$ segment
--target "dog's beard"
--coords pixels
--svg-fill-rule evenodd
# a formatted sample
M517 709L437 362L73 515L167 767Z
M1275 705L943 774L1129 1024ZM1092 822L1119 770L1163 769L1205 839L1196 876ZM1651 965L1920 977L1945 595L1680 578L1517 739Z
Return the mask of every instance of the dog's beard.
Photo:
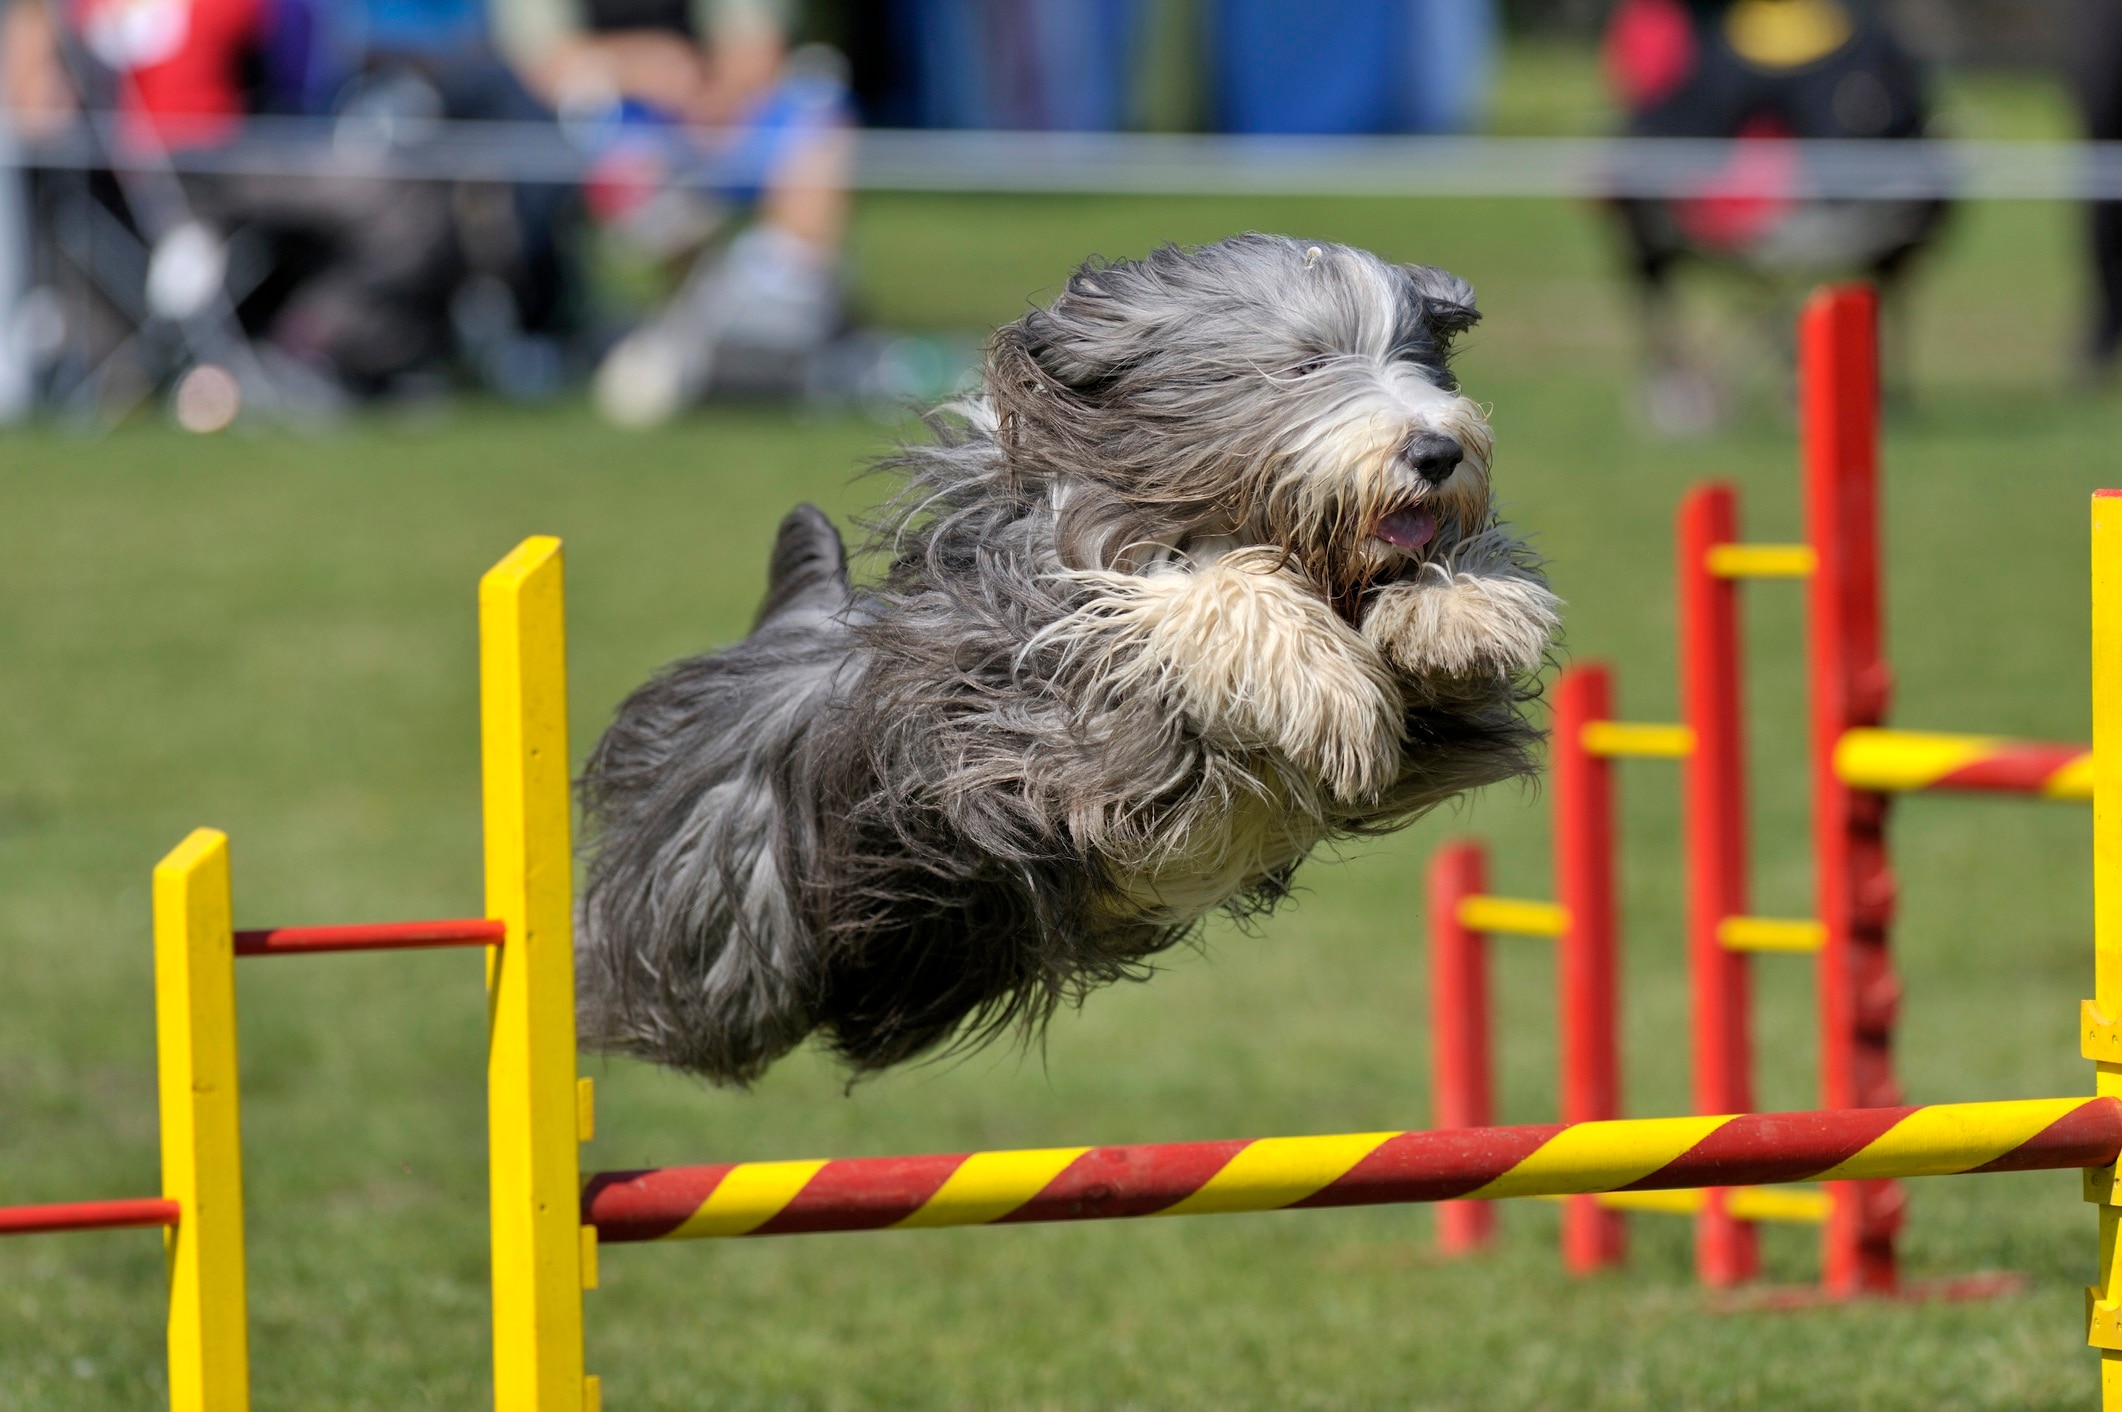
M1491 518L1489 469L1493 453L1492 433L1480 406L1464 396L1439 389L1411 368L1394 368L1326 408L1298 432L1274 464L1258 502L1254 531L1260 540L1283 547L1347 622L1358 626L1367 594L1382 585L1415 577L1429 564L1449 564L1454 547L1486 530ZM1459 465L1440 482L1427 481L1411 463L1410 448L1425 435L1449 436L1463 451Z

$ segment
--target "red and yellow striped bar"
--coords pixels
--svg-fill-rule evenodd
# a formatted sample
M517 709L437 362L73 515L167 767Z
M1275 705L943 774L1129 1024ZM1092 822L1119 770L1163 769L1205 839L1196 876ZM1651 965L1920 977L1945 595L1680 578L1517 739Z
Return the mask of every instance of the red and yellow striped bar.
M181 1207L176 1201L160 1198L127 1198L85 1202L6 1207L0 1207L0 1236L139 1227L174 1227L179 1223Z
M337 925L241 930L234 932L234 952L239 957L274 955L498 945L505 941L506 927L503 921L486 919L452 919L395 923Z
M613 1242L1081 1220L1918 1176L2104 1165L2122 1152L2122 1098L2068 1098L2021 1101L1150 1145L721 1165L598 1174L584 1190L582 1221Z
M2090 800L2092 796L2092 757L2089 748L2076 745L2012 740L2000 737L1877 729L1854 729L1841 736L1833 759L1838 778L1854 788L1884 792L1951 790L2030 794L2058 800Z

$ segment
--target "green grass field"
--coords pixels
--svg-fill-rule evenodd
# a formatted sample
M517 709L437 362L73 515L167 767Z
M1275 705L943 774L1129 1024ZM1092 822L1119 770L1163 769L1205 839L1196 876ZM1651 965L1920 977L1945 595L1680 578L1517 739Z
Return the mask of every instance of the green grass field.
M147 883L152 862L195 823L233 833L239 925L467 914L479 909L473 583L524 533L568 540L577 758L618 698L657 664L742 632L776 517L800 497L845 514L872 493L847 478L891 433L870 423L721 410L652 436L615 436L581 412L469 410L426 421L376 420L324 441L276 435L195 440L149 425L93 440L33 431L0 442L0 1201L146 1193L157 1180ZM1913 1275L2024 1270L2031 1292L1988 1304L1720 1314L1692 1287L1684 1226L1640 1217L1627 1272L1581 1283L1559 1273L1553 1207L1513 1207L1495 1255L1440 1264L1425 1211L1400 1209L611 1250L590 1303L590 1358L612 1408L2065 1408L2093 1403L2079 1292L2093 1268L2092 1222L2068 1173L1917 1183L1904 1248ZM1219 927L1150 985L1119 988L1058 1019L1045 1048L896 1073L853 1089L807 1053L740 1096L621 1062L585 1061L603 1100L590 1166L1419 1127L1427 1118L1420 866L1437 839L1470 828L1494 837L1503 888L1545 894L1545 822L1537 795L1508 789L1305 873L1298 903L1250 936ZM1470 276L1489 315L1462 360L1469 391L1495 405L1501 490L1548 554L1569 607L1567 655L1617 662L1625 712L1655 720L1674 711L1669 513L1685 485L1714 474L1741 484L1756 537L1795 534L1794 437L1772 357L1757 358L1743 415L1717 440L1681 447L1645 440L1626 411L1632 342L1594 213L1557 203L873 199L859 217L856 249L868 307L903 327L965 328L1012 316L1079 258L1260 227L1350 240ZM256 1405L264 1409L479 1408L487 1399L481 980L476 956L437 954L266 962L242 968L241 1007ZM2080 738L2087 732L2085 495L2122 479L2122 404L2060 391L2077 290L2072 212L2034 206L1966 211L1923 284L1911 331L1917 396L1888 432L1889 622L1901 724ZM1900 809L1902 1070L1913 1101L2082 1093L2074 1008L2089 986L2089 821L2083 809L1935 799ZM160 1406L160 1248L148 1232L55 1237L0 1245L0 1410ZM1639 1114L1686 1109L1675 778L1653 763L1626 778L1628 1097ZM1768 585L1752 599L1759 911L1802 915L1809 899L1796 593ZM1502 959L1507 1122L1552 1115L1550 965L1531 942ZM1759 1000L1764 1104L1805 1107L1813 1096L1808 968L1768 959ZM1778 1229L1767 1243L1777 1280L1814 1276L1811 1235Z

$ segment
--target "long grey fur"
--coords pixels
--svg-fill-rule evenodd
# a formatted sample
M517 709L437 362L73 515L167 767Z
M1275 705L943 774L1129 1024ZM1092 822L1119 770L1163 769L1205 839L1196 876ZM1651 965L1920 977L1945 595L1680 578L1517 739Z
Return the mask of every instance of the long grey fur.
M671 665L623 702L581 780L590 862L577 947L582 1041L741 1085L814 1033L858 1073L1039 1024L1101 984L1148 975L1150 958L1188 936L1206 911L1266 912L1317 843L1396 828L1467 789L1530 771L1538 733L1523 714L1555 616L1533 557L1489 510L1485 420L1456 394L1448 343L1477 318L1471 288L1437 269L1392 265L1349 247L1252 235L1078 270L1053 304L998 330L985 354L981 393L931 416L932 437L883 463L904 488L871 529L882 580L852 589L839 536L819 510L801 505L782 522L757 623L739 644ZM1322 610L1317 651L1354 654L1391 694L1384 773L1353 785L1277 737L1188 706L1187 679L1207 659L1271 685L1283 665L1206 634L1169 661L1154 660L1126 595L1158 574L1204 572L1233 547L1267 547L1277 593L1294 583ZM1404 448L1368 452L1382 424L1393 436L1446 428L1467 450L1467 463L1438 486L1409 474ZM1371 530L1394 507L1429 514L1435 535L1417 551L1393 551ZM1214 895L1192 896L1188 868Z

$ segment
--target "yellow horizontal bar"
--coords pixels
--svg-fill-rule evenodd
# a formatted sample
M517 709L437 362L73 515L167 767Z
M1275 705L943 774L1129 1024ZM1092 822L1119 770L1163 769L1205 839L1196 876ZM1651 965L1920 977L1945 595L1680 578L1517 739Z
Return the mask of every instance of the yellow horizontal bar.
M1688 726L1677 724L1595 721L1585 724L1580 738L1583 748L1594 756L1617 757L1684 759L1691 754L1694 747L1694 735Z
M1760 1187L1729 1190L1725 1207L1733 1218L1744 1221L1801 1224L1824 1224L1832 1205L1826 1193L1815 1188ZM1706 1194L1699 1189L1601 1192L1594 1197L1599 1207L1639 1213L1690 1216L1702 1211ZM1537 1199L1560 1202L1571 1200L1568 1196L1546 1196Z
M1813 574L1817 567L1817 555L1811 546L1802 544L1752 544L1729 543L1712 546L1707 552L1706 566L1713 577L1725 578L1804 578Z
M1603 1208L1642 1213L1690 1216L1698 1212L1704 1203L1703 1192L1693 1189L1603 1192L1593 1194L1594 1203ZM1566 1202L1575 1198L1565 1195L1548 1195L1530 1199L1554 1202Z
M1802 1224L1825 1224L1831 1210L1831 1199L1825 1191L1814 1188L1790 1188L1761 1187L1731 1190L1726 1197L1726 1209L1731 1216L1742 1221Z
M1822 923L1809 919L1786 919L1744 916L1735 916L1722 919L1717 928L1717 943L1725 949L1735 951L1765 951L1795 953L1816 952L1825 944L1826 930Z
M1456 914L1460 924L1472 930L1485 933L1541 937L1558 937L1567 929L1569 921L1567 909L1557 904L1531 900L1475 894L1462 900Z
M1705 1203L1703 1193L1698 1190L1673 1190L1613 1192L1599 1193L1595 1199L1600 1206L1618 1210L1687 1216L1697 1213Z

